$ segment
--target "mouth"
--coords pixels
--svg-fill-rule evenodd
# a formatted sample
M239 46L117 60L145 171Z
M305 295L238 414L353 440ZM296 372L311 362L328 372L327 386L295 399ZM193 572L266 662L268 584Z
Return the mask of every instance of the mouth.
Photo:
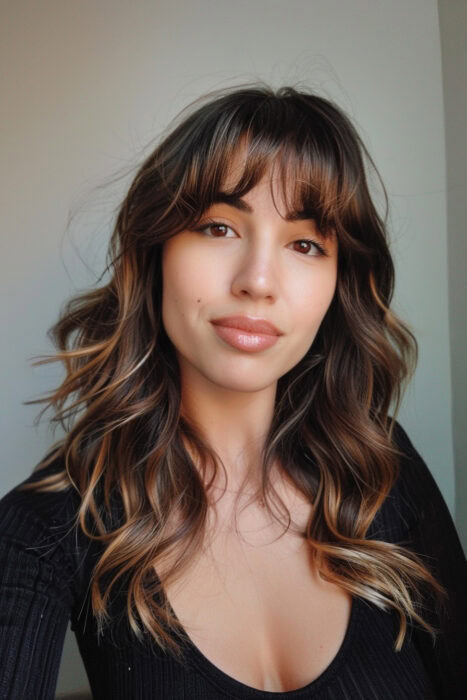
M213 326L218 336L223 342L236 349L249 353L253 353L268 349L278 341L279 337L277 334L252 332L247 330L237 328L227 325L223 325L213 322Z
M277 336L282 335L281 331L269 321L263 318L249 316L237 315L235 316L223 317L210 321L216 326L225 327L243 331L249 334L260 335Z

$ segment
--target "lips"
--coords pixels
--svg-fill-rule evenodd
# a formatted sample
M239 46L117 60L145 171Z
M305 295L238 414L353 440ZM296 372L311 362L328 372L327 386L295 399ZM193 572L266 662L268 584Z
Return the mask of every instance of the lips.
M246 331L246 332L270 335L281 335L282 333L271 323L264 319L240 315L236 315L211 320L213 324L228 327L235 328Z

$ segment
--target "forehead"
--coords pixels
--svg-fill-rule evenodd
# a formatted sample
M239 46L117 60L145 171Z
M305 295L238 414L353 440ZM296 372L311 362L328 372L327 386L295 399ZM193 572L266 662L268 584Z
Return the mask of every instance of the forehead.
M296 179L293 175L293 168L289 162L285 168L277 156L272 155L270 159L263 165L261 174L259 179L251 189L242 192L241 198L235 197L237 187L245 173L249 172L248 151L245 143L241 143L230 158L227 168L221 183L221 191L215 201L229 203L248 212L248 205L244 206L245 200L254 199L258 189L269 189L275 205L281 215L289 220L294 220L293 214L301 209L301 197L297 195ZM233 198L228 196L233 193ZM303 218L301 215L295 218Z
M226 172L222 181L222 189L229 192L235 189L236 186L243 174L246 168L248 151L245 141L242 139L230 158L228 163Z

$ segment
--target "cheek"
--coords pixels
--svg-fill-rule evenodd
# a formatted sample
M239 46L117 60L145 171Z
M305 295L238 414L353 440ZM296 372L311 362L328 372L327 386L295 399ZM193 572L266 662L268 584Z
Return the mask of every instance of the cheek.
M326 313L331 303L335 292L337 277L337 272L335 266L330 266L325 269L319 270L310 275L295 281L294 296L295 302L291 305L296 315L296 321L305 324L309 328L315 328L320 324Z
M173 313L185 316L190 313L190 308L200 307L197 300L207 298L209 291L210 281L212 277L212 266L210 267L211 273L208 275L208 262L190 251L189 246L181 245L181 241L174 239L167 242L162 255L162 269L163 293L162 297L163 307L163 314Z

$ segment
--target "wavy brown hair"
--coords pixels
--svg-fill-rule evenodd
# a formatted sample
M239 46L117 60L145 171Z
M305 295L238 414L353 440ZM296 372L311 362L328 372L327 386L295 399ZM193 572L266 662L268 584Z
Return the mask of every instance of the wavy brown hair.
M210 92L183 110L139 169L118 212L108 251L110 282L69 299L49 334L58 350L32 364L63 361L67 374L58 388L35 402L54 408L53 423L63 425L66 434L36 467L36 471L61 457L64 469L27 487L47 491L75 488L81 498L75 524L91 539L102 541L103 551L92 573L91 604L100 629L110 618L107 607L111 589L121 577L127 577L127 621L138 639L148 631L158 645L183 657L177 639L185 636L164 592L163 583L180 577L205 541L210 489L221 461L189 417L182 414L180 378L176 352L162 325L161 249L168 238L196 225L221 192L224 197L242 197L273 167L277 173L288 209L314 218L323 236L331 232L338 237L338 275L334 297L309 351L296 366L278 379L274 415L262 452L260 495L274 518L269 498L278 498L269 478L274 463L279 463L287 477L311 504L306 530L302 533L324 578L386 610L396 610L400 622L394 650L401 650L409 622L419 623L435 637L437 630L422 618L422 586L428 586L441 600L445 592L418 555L399 545L365 538L369 527L398 477L400 454L392 435L402 392L415 367L418 346L412 332L390 309L395 272L386 237L388 203L384 183L385 218L378 213L369 191L369 168L380 177L351 120L332 102L307 90L288 86L275 90L261 82ZM232 161L241 144L247 150L244 166L235 185L227 192L222 190ZM174 564L160 578L156 572L168 555L174 556ZM112 520L112 500L120 505L119 520ZM291 524L290 514L285 507L286 528ZM113 576L102 593L100 583Z

